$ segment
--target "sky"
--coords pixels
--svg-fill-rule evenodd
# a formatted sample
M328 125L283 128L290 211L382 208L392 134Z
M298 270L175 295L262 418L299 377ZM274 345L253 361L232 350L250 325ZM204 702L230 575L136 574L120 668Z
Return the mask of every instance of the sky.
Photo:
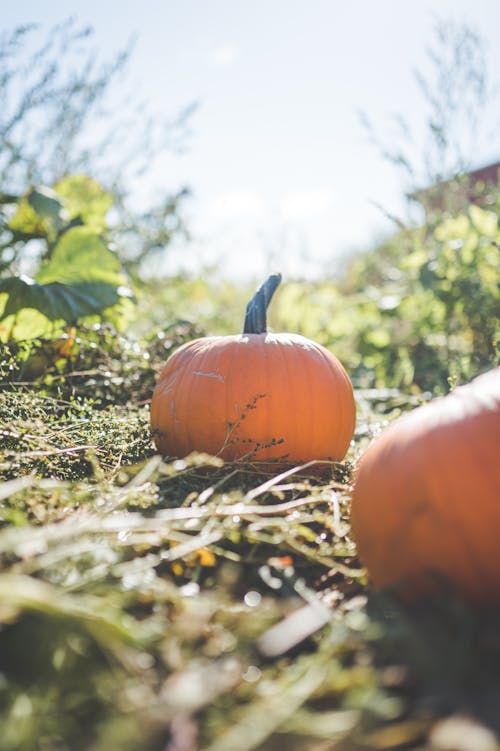
M496 0L349 0L134 0L50 0L3 4L1 27L8 28L26 22L37 22L47 29L74 14L82 24L92 25L102 52L110 55L138 36L129 66L129 80L155 113L173 118L188 104L198 103L189 123L189 134L182 153L169 155L155 163L137 190L146 203L159 189L177 190L186 184L193 192L183 209L191 235L190 242L179 241L165 254L164 269L173 272L183 268L201 274L208 266L227 276L244 276L257 280L276 268L287 276L334 277L348 255L368 247L394 227L386 214L402 215L405 210L403 178L381 155L360 123L359 112L366 113L378 131L391 139L390 118L395 114L403 115L418 134L425 123L425 107L415 80L415 70L424 70L435 16L469 22L483 37L489 72L500 72L500 3ZM477 144L472 160L478 166L500 158L500 143L491 138Z

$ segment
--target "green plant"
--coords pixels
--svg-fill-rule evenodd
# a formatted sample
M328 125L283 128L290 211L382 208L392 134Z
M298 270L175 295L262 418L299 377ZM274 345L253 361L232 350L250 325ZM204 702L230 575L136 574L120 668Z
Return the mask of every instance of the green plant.
M42 186L30 188L22 197L4 197L3 207L5 214L11 213L6 223L7 244L34 243L38 244L40 263L34 279L21 275L0 278L0 340L31 339L94 316L112 316L118 321L132 295L119 260L110 247L106 237L106 215L113 203L113 197L93 180L83 175L65 177L51 189Z
M492 209L486 209L470 203L460 212L444 214L434 227L425 225L400 231L378 248L354 261L350 270L351 279L347 288L356 307L365 306L367 317L359 322L355 335L355 346L365 365L372 367L376 384L409 387L414 384L422 390L445 391L450 376L464 382L498 363L500 335L500 290L498 286L498 269L500 265L500 230L498 223L496 190L489 190L488 195Z

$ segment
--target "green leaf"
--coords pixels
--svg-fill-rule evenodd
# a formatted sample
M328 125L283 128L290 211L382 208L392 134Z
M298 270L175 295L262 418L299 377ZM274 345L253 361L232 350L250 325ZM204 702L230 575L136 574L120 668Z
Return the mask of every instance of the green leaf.
M9 228L14 231L41 236L46 236L51 241L55 240L57 236L68 220L68 215L62 201L53 190L44 186L38 186L30 189L19 201L17 211L9 222Z
M365 339L371 344L378 348L383 348L388 346L391 340L390 333L386 330L381 328L377 328L367 332Z
M420 267L419 274L419 280L421 284L424 289L433 289L435 285L436 281L436 265L434 261L430 261Z
M119 260L115 254L110 250L102 236L91 227L74 227L63 234L54 249L50 260L43 264L36 276L36 281L45 284L52 282L63 282L67 284L72 284L84 282L103 282L116 287L126 285L126 277L122 272Z
M24 341L55 334L60 330L61 334L64 329L64 323L56 324L52 322L43 314L32 308L23 308L15 315L11 315L4 318L0 316L0 342L7 342L13 340L20 341ZM8 298L6 294L0 292L0 311Z
M28 308L36 310L43 314L48 320L53 322L57 321L74 322L83 317L98 314L103 310L118 303L120 299L120 295L116 286L101 282L79 283L70 285L58 282L53 282L46 284L39 284L29 279L20 277L12 277L0 281L0 292L7 295L6 304L0 317L0 321L11 315L15 315L21 310Z
M410 270L415 269L420 269L423 264L428 260L428 251L422 248L417 248L417 249L409 253L401 259L401 268Z
M43 265L35 280L21 277L14 277L0 281L0 320L7 322L2 328L4 339L15 334L16 338L28 338L41 335L40 329L45 321L45 329L59 322L73 323L85 317L98 315L113 308L125 298L132 297L118 259L110 250L100 235L88 227L75 227L64 233L54 249L51 259ZM27 315L27 311L37 312L37 316Z
M457 216L447 218L437 226L434 233L437 240L443 242L452 241L465 238L470 228L470 220L468 216L462 214Z
M67 215L63 204L55 192L50 188L43 186L30 189L27 195L27 199L30 205L40 217L58 228L62 226Z
M14 232L42 237L46 237L46 230L43 222L41 218L30 205L25 195L19 201L16 211L8 223L8 228Z
M68 220L68 215L63 204L54 191L44 186L41 186L36 188L32 188L27 195L27 201L31 207L40 218L48 239L52 242L56 239L59 233Z
M494 239L496 239L498 228L498 218L496 212L485 210L475 205L471 205L469 208L469 214L473 225L478 232L487 237Z
M104 190L99 183L85 175L70 175L59 181L54 187L58 196L64 199L64 204L71 220L80 217L84 224L97 230L103 230L106 226L105 216L113 205L114 201L112 194Z

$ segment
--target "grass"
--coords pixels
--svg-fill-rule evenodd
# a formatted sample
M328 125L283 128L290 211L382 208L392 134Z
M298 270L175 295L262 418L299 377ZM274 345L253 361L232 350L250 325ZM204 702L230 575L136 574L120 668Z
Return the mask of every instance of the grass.
M346 460L320 476L308 467L284 474L260 473L252 463L227 465L203 454L167 463L156 457L148 428L148 399L160 361L193 331L184 324L138 345L119 338L103 326L82 332L69 361L52 356L46 342L36 343L30 350L3 350L0 401L0 733L2 751L137 751L279 751L366 751L378 749L496 749L500 722L500 614L479 615L451 597L407 607L388 594L371 591L348 528L351 472L368 441L383 423L418 401L394 390L357 392L359 417L355 440ZM34 372L39 355L44 355L42 372Z

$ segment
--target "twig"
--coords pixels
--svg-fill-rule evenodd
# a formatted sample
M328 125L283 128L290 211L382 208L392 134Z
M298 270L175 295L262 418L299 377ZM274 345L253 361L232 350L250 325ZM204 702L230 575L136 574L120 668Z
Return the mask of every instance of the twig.
M95 445L84 445L82 446L77 446L60 449L47 450L43 451L39 450L38 451L18 452L9 454L9 456L28 458L29 458L58 455L70 453L77 451L90 450L95 450L99 447Z
M332 465L332 461L322 460L311 460L302 465L298 465L279 474L273 477L247 493L248 498L252 499L266 492L282 480L296 473L316 465L323 464Z

